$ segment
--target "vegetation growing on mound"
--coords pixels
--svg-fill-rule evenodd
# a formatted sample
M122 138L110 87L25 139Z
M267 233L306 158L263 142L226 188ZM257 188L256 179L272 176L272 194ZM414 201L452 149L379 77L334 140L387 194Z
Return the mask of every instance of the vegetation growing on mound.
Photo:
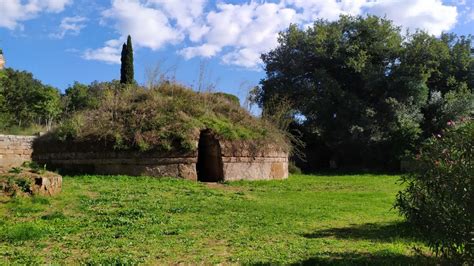
M195 149L201 129L210 129L220 138L231 140L248 140L260 145L270 141L278 143L284 148L288 147L285 137L274 127L263 120L255 118L242 108L233 100L220 94L206 93L198 93L177 84L165 83L149 90L133 85L121 85L117 83L103 83L98 94L98 104L71 114L55 131L53 135L62 140L91 141L102 141L114 144L115 149L139 149L140 151L181 149L189 151Z

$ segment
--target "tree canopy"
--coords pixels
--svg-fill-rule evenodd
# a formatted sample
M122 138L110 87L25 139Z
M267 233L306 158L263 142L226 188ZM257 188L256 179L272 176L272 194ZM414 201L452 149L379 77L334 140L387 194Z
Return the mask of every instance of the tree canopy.
M8 68L3 71L3 75L0 79L0 130L12 126L24 127L32 124L36 124L51 127L53 122L61 113L61 97L59 91L55 88L42 84L39 80L35 79L31 73L24 71L18 71Z
M445 34L438 38L421 31L405 36L401 34L401 29L386 19L373 16L363 17L342 16L335 22L317 20L313 26L306 29L293 25L280 34L278 47L262 56L267 76L262 80L257 100L266 114L273 113L275 99L288 101L292 104L293 116L301 121L295 124L303 133L310 150L318 150L327 154L323 160L311 163L327 166L330 159L345 167L397 167L399 159L408 150L413 149L422 138L442 129L446 121L469 115L473 109L472 93L474 61L470 54L471 38Z

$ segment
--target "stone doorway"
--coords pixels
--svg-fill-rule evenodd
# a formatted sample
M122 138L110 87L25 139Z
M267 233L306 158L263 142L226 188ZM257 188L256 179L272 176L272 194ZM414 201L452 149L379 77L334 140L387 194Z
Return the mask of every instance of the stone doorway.
M206 129L206 130L201 131L198 147L198 159L196 167L198 177L198 181L205 182L216 182L223 181L224 178L223 173L223 165L222 161L221 148L219 142L214 135L210 130Z

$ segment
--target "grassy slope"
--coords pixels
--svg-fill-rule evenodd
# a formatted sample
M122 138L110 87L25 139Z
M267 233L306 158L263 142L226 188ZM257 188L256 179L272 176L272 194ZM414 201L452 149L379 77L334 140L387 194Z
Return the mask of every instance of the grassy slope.
M243 182L209 185L180 180L127 177L65 177L63 194L54 198L18 199L0 204L0 263L11 262L76 263L85 262L110 264L116 262L130 263L227 262L256 264L261 263L356 263L393 264L426 262L426 258L414 257L412 245L423 246L405 228L396 212L391 209L395 195L400 187L396 183L398 176L363 175L359 176L293 176L287 181L253 182Z

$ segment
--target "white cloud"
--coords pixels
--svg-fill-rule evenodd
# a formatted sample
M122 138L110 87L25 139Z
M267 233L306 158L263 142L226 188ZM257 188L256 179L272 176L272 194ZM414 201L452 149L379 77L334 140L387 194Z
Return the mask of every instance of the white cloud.
M134 45L138 47L145 47L154 50L160 49L167 44L175 44L184 40L187 35L192 36L194 40L198 41L205 31L205 28L197 27L194 20L202 14L203 10L204 0L192 0L185 2L179 1L157 0L152 0L145 2L137 0L112 0L112 7L102 12L103 20L104 25L109 21L113 21L114 27L121 36L120 39L125 39L127 35L133 36ZM87 50L83 57L92 60L100 60L110 63L120 63L116 60L117 54L116 47L112 47L106 44L104 47L94 50Z
M121 40L110 40L106 42L104 47L98 49L92 50L90 49L85 51L83 55L83 58L87 60L93 60L102 61L109 64L118 64L120 63L121 55L121 46L124 42Z
M461 18L459 19L464 23L462 24L467 24L473 22L474 20L474 2L470 2L469 4L464 0L463 2L459 1L458 6L459 6L461 10L460 10L459 14Z
M203 12L204 7L206 3L206 0L195 0L181 1L159 0L149 0L149 3L156 8L161 9L167 14L168 18L175 20L178 28L184 29L191 28L195 22L195 19L201 16Z
M197 46L185 48L180 52L187 58L198 56L202 56L206 57L213 56L226 48L230 48L230 51L226 52L221 56L224 63L233 65L237 65L249 68L255 68L260 62L260 54L267 51L277 45L278 32L287 27L292 22L296 21L297 12L293 9L287 8L281 3L262 3L252 2L239 5L227 4L222 3L217 5L217 10L208 13L205 21L209 31L202 36L205 44Z
M102 14L105 24L108 21L114 21L114 27L124 40L127 35L133 36L134 44L138 47L145 47L154 50L160 49L167 44L175 44L184 40L186 36L196 42L200 40L204 34L208 31L207 27L201 25L198 20L202 14L206 0L190 0L186 1L156 0L143 1L137 0L113 0L111 8L104 11ZM106 45L96 50L89 50L84 54L84 58L101 60L111 63L117 62L114 58L111 47Z
M303 11L300 14L303 21L310 22L318 19L337 20L341 14L356 14L360 13L361 8L369 1L363 0L343 0L339 1L335 0L288 0L287 4Z
M112 8L105 11L102 14L105 19L115 21L114 27L123 37L129 34L133 36L134 42L139 46L146 47L155 50L161 48L164 44L171 43L176 43L184 39L184 35L174 29L171 24L166 14L160 9L153 8L135 0L114 0L112 3Z
M19 28L23 28L20 22L35 18L39 14L43 12L56 13L62 12L66 6L72 3L72 0L29 0L25 1L19 0L0 0L0 27L3 27L12 30Z
M56 33L50 34L50 37L58 39L60 39L64 38L66 34L74 35L78 35L83 28L86 27L86 22L88 19L84 17L79 16L76 16L72 17L67 17L63 18L59 26L59 31Z
M182 49L179 53L185 57L187 59L191 59L191 58L199 56L208 58L216 55L221 51L221 47L215 45L209 44L208 45L207 43L200 46L193 47L189 47Z
M470 11L467 15L467 19L466 23L468 23L472 21L474 21L474 10Z
M336 20L342 14L356 15L373 14L387 17L399 25L412 30L420 28L436 35L453 28L457 21L458 13L456 6L445 4L440 0L282 0L269 2L261 0L245 1L240 4L229 4L227 0L222 0L213 5L207 0L190 0L186 1L166 0L112 0L112 6L101 14L106 23L111 22L122 40L128 34L132 35L136 46L157 50L169 44L185 44L179 53L187 59L194 57L220 57L223 63L248 68L257 68L261 62L260 54L267 52L278 45L277 40L279 32L287 28L290 23L297 23L301 25L309 25L316 19ZM106 45L102 48L88 51L89 55L94 54L96 58L106 58L110 63L110 46ZM465 4L464 0L458 4Z
M244 48L242 49L233 51L226 54L222 57L223 64L224 63L230 65L235 65L250 69L258 69L258 67L260 63L260 56L262 52L258 52L258 50L249 48Z
M65 6L70 4L74 1L70 0L37 0L35 1L30 1L33 2L38 3L41 7L41 5L46 8L47 11L52 12L56 12L54 13L60 12L64 10Z
M458 14L457 7L444 5L441 0L384 0L386 1L368 2L367 5L367 13L373 14L381 16L385 16L394 21L395 24L400 25L413 31L418 28L425 30L435 35L439 35L444 31L451 30L456 23Z

